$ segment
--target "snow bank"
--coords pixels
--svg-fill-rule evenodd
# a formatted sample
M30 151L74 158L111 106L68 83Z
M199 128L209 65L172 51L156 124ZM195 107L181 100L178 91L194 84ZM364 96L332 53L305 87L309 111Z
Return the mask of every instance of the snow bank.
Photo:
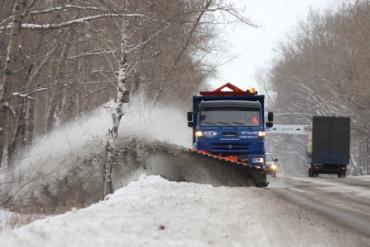
M0 231L1 231L7 227L6 224L6 223L8 219L9 217L10 219L11 213L9 211L0 209Z
M139 181L130 183L127 187L118 190L107 199L84 209L71 211L65 214L36 221L26 226L0 234L0 246L25 247L33 247L52 246L56 247L77 246L228 246L358 246L365 246L368 240L352 232L329 223L315 214L279 198L271 190L254 188L241 188L213 187L209 185L170 182L160 177L152 176L142 176Z
M256 238L263 230L261 223L252 215L256 208L233 193L226 193L226 188L215 189L220 193L213 193L213 186L169 182L159 177L142 177L139 181L130 183L128 187L118 190L106 200L81 210L73 210L66 214L37 221L13 231L9 231L0 235L0 246L10 246L14 247L49 246L61 247L70 246L203 246L207 245L226 246L234 245L237 241L241 243L248 243L252 246L266 246L267 242L263 236ZM242 212L245 217L241 217L237 212Z
M26 215L9 211L7 210L0 209L0 232L1 232L5 230L10 230L20 226L28 224L38 219L44 218L43 215L35 214L28 214Z

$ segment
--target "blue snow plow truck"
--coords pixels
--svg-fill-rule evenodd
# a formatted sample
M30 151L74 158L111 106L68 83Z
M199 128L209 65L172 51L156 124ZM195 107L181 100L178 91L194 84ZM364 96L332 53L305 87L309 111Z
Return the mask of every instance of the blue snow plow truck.
M264 95L258 95L257 91L253 88L249 89L245 91L229 83L228 83L212 91L200 92L200 96L193 96L193 107L192 112L188 112L187 117L189 127L193 128L193 143L192 152L214 159L221 160L226 164L234 167L247 174L251 178L257 187L265 187L269 184L266 179L265 140L265 128L271 128L273 125L273 113L269 111L265 122L264 105Z

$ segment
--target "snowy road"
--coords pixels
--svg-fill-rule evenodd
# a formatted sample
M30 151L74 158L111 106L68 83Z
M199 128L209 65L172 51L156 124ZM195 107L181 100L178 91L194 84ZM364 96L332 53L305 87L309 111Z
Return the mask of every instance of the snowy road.
M279 178L273 179L269 188L262 189L251 187L216 187L191 183L170 182L159 177L149 176L132 183L128 186L119 190L107 200L80 210L74 210L66 214L37 221L21 228L0 234L0 246L135 246L370 246L369 223L369 199L368 180L354 179L350 178L343 180L331 178Z
M330 176L317 178L299 177L293 177L277 178L271 181L269 189L275 192L282 197L303 207L308 210L313 211L335 224L348 228L365 236L370 237L370 177L349 177L345 179L340 179Z

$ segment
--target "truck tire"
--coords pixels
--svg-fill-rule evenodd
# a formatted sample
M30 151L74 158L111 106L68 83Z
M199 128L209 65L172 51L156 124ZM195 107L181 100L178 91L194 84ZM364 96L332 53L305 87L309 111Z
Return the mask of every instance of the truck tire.
M261 188L267 187L269 183L267 182L256 182L255 185L256 187Z
M257 169L253 168L250 171L250 176L251 176L256 187L267 187L269 183L267 181L267 175L266 170L261 169Z
M308 172L310 177L317 177L320 175L316 172L313 172L315 171L311 168L313 167L310 167Z
M346 176L346 171L342 171L338 172L338 178L345 178Z

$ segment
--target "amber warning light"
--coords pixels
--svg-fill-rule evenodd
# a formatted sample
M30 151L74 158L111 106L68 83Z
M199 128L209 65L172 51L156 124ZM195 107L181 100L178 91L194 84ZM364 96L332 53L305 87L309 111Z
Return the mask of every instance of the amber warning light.
M250 88L246 91L243 90L230 83L227 83L212 91L201 91L200 94L202 96L243 96L248 95L253 96L257 95L257 92L255 88Z

